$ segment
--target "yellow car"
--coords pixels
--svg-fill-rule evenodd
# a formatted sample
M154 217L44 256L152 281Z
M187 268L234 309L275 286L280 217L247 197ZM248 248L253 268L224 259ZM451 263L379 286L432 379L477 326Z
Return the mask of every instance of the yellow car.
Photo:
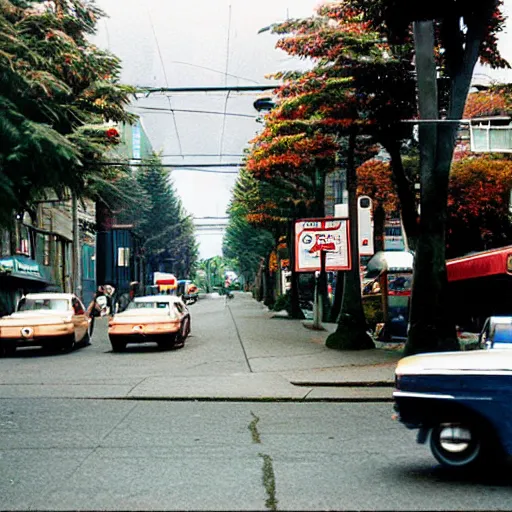
M179 348L183 347L185 340L190 333L191 325L190 315L187 307L179 297L168 295L154 295L156 296L137 297L129 304L126 310L115 315L109 322L108 334L114 352L123 351L128 343L137 343L156 342L161 349Z
M33 346L41 346L47 348L56 348L71 351L78 342L86 344L90 341L91 330L91 322L81 301L74 294L66 293L33 293L25 296L19 300L15 313L0 318L0 348L2 353L6 355L13 354L18 347Z

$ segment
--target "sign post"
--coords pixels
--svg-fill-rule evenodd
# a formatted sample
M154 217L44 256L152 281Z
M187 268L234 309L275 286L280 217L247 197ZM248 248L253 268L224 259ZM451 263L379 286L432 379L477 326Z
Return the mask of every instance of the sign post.
M321 324L323 309L323 294L319 287L319 280L325 278L326 271L350 270L349 220L339 218L321 218L319 219L307 219L296 221L295 228L295 270L299 272L320 272L316 275L315 282L313 321L311 328L317 330L324 330Z
M320 280L324 278L325 274L326 257L328 250L320 248L320 261L321 265L319 274L316 276L315 281L314 304L313 309L313 323L312 328L315 330L323 330L321 323L323 315L324 306L323 301L323 294L319 291L320 285ZM325 285L325 282L321 284Z

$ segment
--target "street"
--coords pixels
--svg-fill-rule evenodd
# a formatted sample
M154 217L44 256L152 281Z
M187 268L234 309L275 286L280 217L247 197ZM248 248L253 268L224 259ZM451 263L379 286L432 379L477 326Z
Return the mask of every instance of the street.
M95 510L324 510L328 509L415 510L485 510L510 508L511 477L490 474L462 475L440 469L426 447L415 444L415 434L391 419L392 403L363 402L273 401L269 397L259 400L250 393L246 401L222 399L215 381L241 383L250 378L252 387L274 385L276 377L305 370L314 356L317 365L334 361L326 371L336 372L343 353L325 350L305 328L305 341L289 339L293 322L274 319L260 325L260 337L249 331L249 315L263 315L260 304L238 295L228 307L223 300L202 300L191 307L192 335L183 349L163 352L150 345L128 347L126 353L112 354L106 335L106 320L99 321L92 344L68 354L43 353L40 349L19 350L15 356L0 360L0 509ZM271 341L263 325L282 326ZM186 399L191 387L200 385L198 400ZM286 357L287 343L295 343L295 352Z

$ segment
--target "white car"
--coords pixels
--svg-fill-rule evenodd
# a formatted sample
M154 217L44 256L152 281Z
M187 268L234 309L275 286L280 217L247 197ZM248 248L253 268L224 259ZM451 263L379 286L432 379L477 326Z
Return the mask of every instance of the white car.
M184 347L184 343L190 332L191 322L189 310L180 297L168 295L153 295L155 296L137 297L129 304L126 310L115 315L109 322L108 333L114 352L125 350L127 343L138 343L155 342L163 349Z
M86 344L90 341L91 331L91 321L86 312L84 305L74 294L66 293L32 293L22 297L18 303L15 313L0 318L0 347L5 355L14 353L17 347L32 346L41 346L47 348L57 348L71 351L78 342Z

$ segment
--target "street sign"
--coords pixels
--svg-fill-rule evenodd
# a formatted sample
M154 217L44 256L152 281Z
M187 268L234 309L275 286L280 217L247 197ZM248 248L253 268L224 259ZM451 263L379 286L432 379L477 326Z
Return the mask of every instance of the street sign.
M350 270L349 220L345 219L333 218L319 218L317 219L306 219L295 221L295 271L300 272L313 272L321 269L321 251L326 252L326 271Z

